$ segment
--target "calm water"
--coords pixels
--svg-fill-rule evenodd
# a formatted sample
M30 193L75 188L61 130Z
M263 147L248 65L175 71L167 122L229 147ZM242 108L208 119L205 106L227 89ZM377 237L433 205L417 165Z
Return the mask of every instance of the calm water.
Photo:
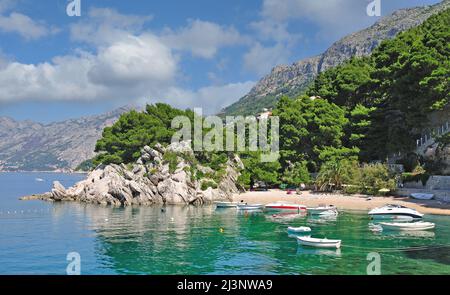
M165 213L158 208L114 208L71 203L55 204L38 201L18 201L19 196L40 192L49 191L53 180L58 180L68 187L85 176L79 175L20 173L0 173L0 274L65 274L67 252L80 252L82 274L365 274L368 262L366 258L369 252L378 252L381 256L381 269L383 274L450 274L450 217L426 215L426 220L435 222L437 227L434 231L413 233L408 235L391 232L375 233L368 230L369 221L366 212L344 212L336 219L320 219L303 216L288 218L259 213L251 214L238 214L234 209L216 210L212 207L168 207ZM314 237L338 238L343 240L343 248L337 251L308 249L298 246L295 239L288 236L286 229L288 225L307 225L312 228Z

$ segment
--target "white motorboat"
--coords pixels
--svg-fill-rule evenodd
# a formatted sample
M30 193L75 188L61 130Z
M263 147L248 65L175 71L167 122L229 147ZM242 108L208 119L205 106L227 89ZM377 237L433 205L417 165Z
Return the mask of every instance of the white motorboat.
M264 205L260 204L247 204L243 203L245 204L238 204L237 207L238 210L260 210L264 209Z
M434 194L422 193L412 193L410 196L415 199L424 200L430 200L434 198Z
M376 208L372 210L368 213L372 219L385 219L406 220L421 219L424 214L420 213L414 209L408 208L404 206L398 205L389 204L382 207Z
M433 229L435 228L435 224L430 222L422 222L402 223L394 223L380 222L379 224L385 229L391 230L412 231L420 231Z
M333 208L335 209L331 209L329 210L323 211L317 214L317 215L322 216L334 216L338 215L338 213L337 209Z
M318 215L324 212L331 210L336 210L336 208L334 206L330 205L329 206L325 205L321 205L317 207L309 207L307 208L307 212L312 215Z
M216 205L216 208L237 208L235 207L239 204L236 202L226 202L218 201L213 203L217 204Z
M302 205L296 204L280 201L278 201L278 202L266 204L265 206L265 210L268 211L290 211L297 212L304 211L308 208L306 206Z
M297 239L298 243L303 246L307 246L321 248L335 248L337 249L341 247L341 240L322 239L307 237L302 237L298 236Z
M306 227L302 226L300 227L288 227L288 232L297 233L307 233L311 232L311 228L310 227Z

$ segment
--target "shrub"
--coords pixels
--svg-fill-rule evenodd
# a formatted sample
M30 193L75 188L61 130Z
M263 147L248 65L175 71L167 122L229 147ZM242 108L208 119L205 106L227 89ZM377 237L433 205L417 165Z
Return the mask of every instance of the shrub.
M361 193L375 195L379 193L379 190L384 189L394 190L396 186L395 180L390 174L387 166L382 164L367 164L360 166L356 161L344 160L334 162L328 162L323 165L316 180L316 185L319 190L326 191L330 191L334 189L341 189L346 193L352 194L357 193Z
M202 181L201 186L201 190L204 191L208 189L210 187L214 189L216 189L218 187L216 182L209 180L206 181Z
M174 173L176 170L178 163L178 158L177 154L171 151L168 151L164 153L163 158L164 162L168 163L169 165L169 171L170 173Z
M378 163L379 164L366 164L361 167L361 192L366 194L375 195L379 193L379 190L384 189L395 190L396 186L396 182L392 175L390 175L388 167L386 165Z
M430 179L430 174L426 173L415 174L413 173L403 173L401 176L402 183L403 182L417 182L421 181L424 186L425 186L428 181L429 177Z
M359 169L357 161L344 160L334 161L329 161L323 164L316 179L316 187L321 191L330 191L334 189L340 189L346 184L353 184L358 181L359 177Z
M292 186L296 187L300 185L302 183L308 183L312 180L311 179L309 172L307 168L307 164L304 160L303 162L298 162L292 165L285 170L282 177L283 182L287 184L288 186Z

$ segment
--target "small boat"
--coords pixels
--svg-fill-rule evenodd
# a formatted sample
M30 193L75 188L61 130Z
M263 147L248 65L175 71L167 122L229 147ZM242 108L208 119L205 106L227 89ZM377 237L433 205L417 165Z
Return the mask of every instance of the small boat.
M264 207L264 205L260 204L247 204L243 203L245 204L238 204L237 207L238 210L262 210Z
M367 214L373 219L404 219L409 220L414 219L421 219L424 215L415 210L401 205L390 204L382 207L376 208L372 210Z
M332 209L324 211L323 211L317 214L320 216L333 216L338 215L338 213L337 209Z
M430 222L422 222L402 223L393 223L381 222L379 223L383 228L391 230L413 231L420 231L433 229L435 228L435 224Z
M35 181L38 182L44 182L45 180L41 178L35 178Z
M307 237L297 237L297 240L300 245L313 247L322 248L335 248L337 249L341 247L341 240L322 239Z
M288 232L299 233L307 233L311 232L311 228L310 227L306 227L302 226L300 227L288 227Z
M218 201L213 203L217 204L216 205L216 208L237 208L235 207L239 204L236 202L226 202Z
M434 198L434 194L420 193L412 193L410 196L415 199L424 200L430 200Z
M279 201L280 202L270 203L266 205L265 206L266 211L290 211L297 212L304 211L307 209L306 206L302 205Z
M337 210L334 206L330 205L329 206L325 205L320 205L317 207L308 207L307 209L308 213L313 215L317 215L330 210Z

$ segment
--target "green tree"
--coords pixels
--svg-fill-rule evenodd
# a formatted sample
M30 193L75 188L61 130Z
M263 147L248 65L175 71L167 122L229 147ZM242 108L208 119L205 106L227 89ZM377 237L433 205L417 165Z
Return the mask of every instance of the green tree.
M116 123L112 126L104 129L101 139L97 142L95 151L100 153L93 162L97 165L101 163L105 164L114 163L129 163L135 161L140 155L140 150L146 145L152 146L157 143L169 144L175 131L171 127L171 122L174 117L183 115L187 116L193 120L194 113L189 110L183 111L173 108L166 104L158 103L154 105L147 105L145 112L138 112L133 110L122 115Z
M338 149L343 147L344 128L348 124L348 120L345 116L345 110L334 104L324 99L312 99L306 96L302 96L295 99L290 99L286 97L281 98L273 114L280 117L280 147L281 163L284 169L287 167L288 160L292 163L307 161L308 169L312 172L318 171L320 166L323 161L319 158L321 153L332 148Z

